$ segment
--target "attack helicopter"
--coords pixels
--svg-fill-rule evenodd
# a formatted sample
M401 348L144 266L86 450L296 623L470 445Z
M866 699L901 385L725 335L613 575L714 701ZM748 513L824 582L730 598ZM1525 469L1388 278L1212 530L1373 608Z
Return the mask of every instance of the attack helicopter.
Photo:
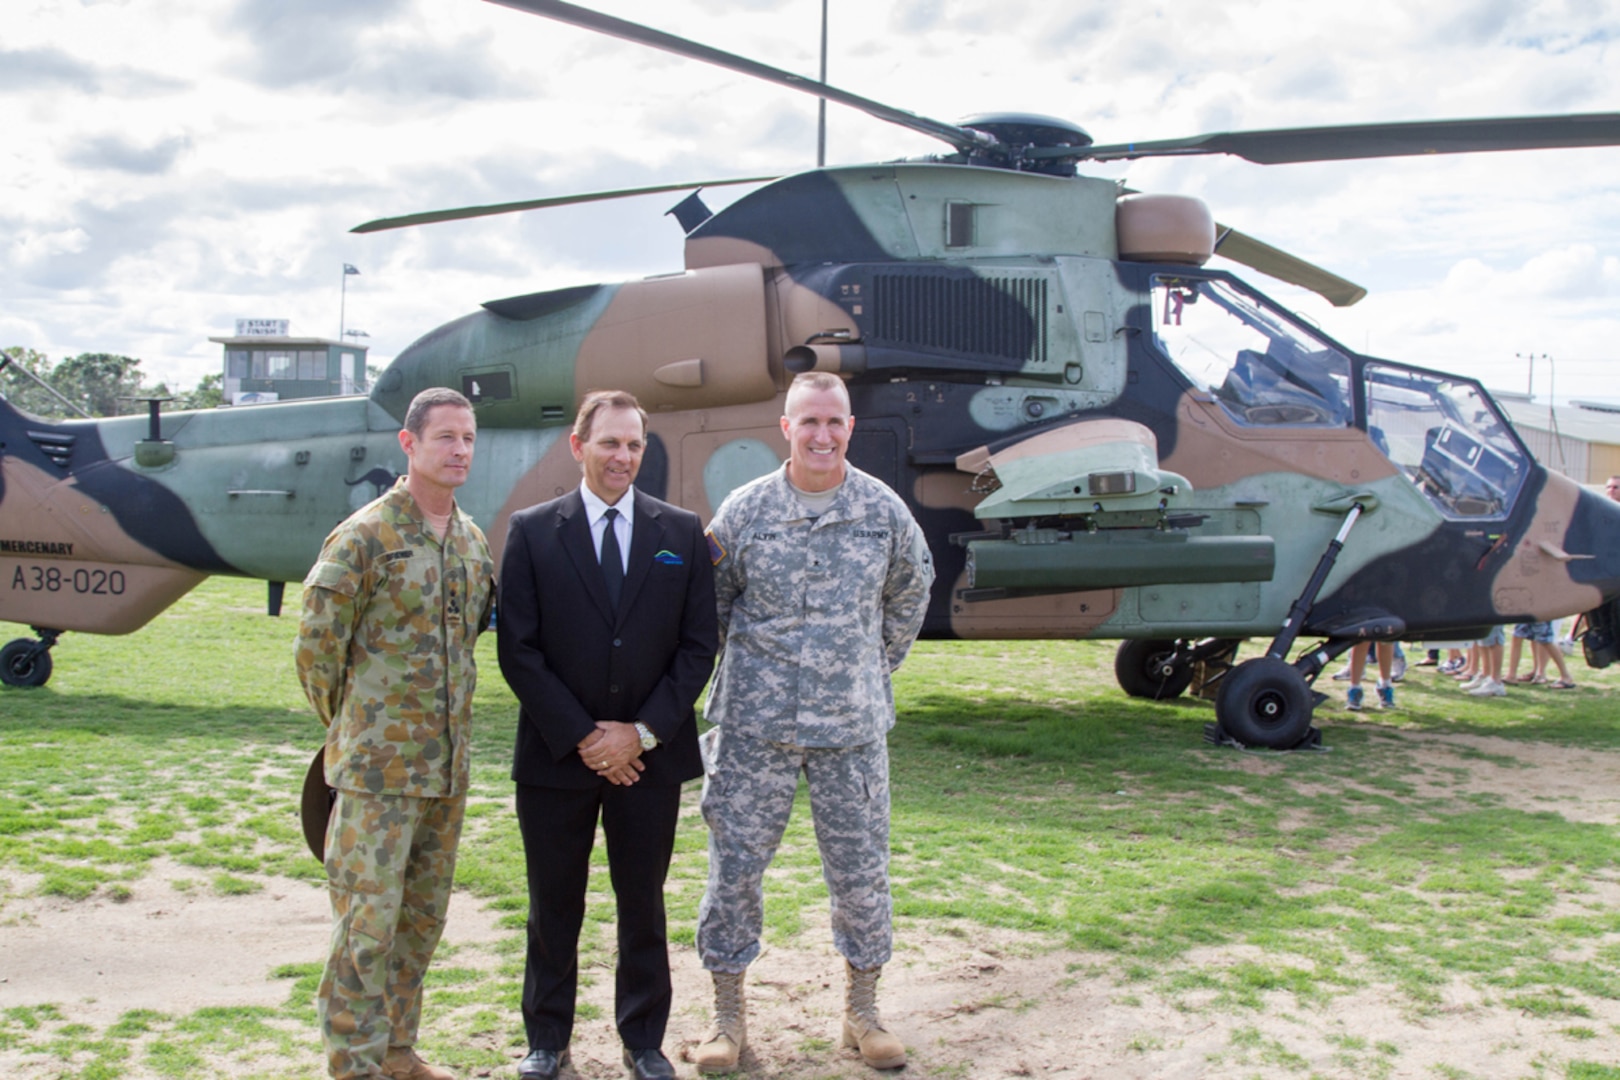
M1307 324L1235 274L1206 265L1215 254L1348 305L1362 296L1359 286L1219 224L1196 198L1136 193L1078 172L1082 162L1230 153L1261 164L1620 144L1620 114L1382 124L1222 133L1155 142L1100 144L1069 122L1025 114L986 114L947 124L559 0L495 0L504 6L700 60L853 108L940 140L949 152L918 160L818 169L776 179L712 214L695 191L673 211L685 235L685 269L658 277L503 297L420 337L380 375L368 396L108 419L48 423L0 402L0 617L36 628L0 651L0 679L12 686L42 685L60 632L130 633L213 573L265 579L274 615L286 582L302 580L328 530L404 469L396 437L408 401L426 386L458 387L476 404L479 466L458 497L501 551L510 514L578 483L565 435L584 391L610 386L635 392L652 416L639 486L707 517L736 486L778 467L785 452L777 426L787 382L799 371L834 371L847 381L856 417L848 458L901 493L925 529L939 570L923 633L932 638L1118 638L1116 674L1128 694L1162 699L1185 692L1196 665L1229 654L1236 639L1269 639L1265 652L1226 671L1214 694L1219 731L1246 745L1289 748L1311 737L1316 675L1359 641L1417 636L1474 637L1490 624L1584 613L1609 626L1620 611L1620 507L1541 467L1477 380L1358 353ZM640 189L417 214L367 223L361 232L641 193Z

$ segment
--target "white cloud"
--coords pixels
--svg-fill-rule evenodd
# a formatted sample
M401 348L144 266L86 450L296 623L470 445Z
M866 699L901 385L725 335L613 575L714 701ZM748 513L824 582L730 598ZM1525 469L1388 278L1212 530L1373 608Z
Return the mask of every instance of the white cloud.
M364 271L348 281L347 321L367 330L377 360L489 298L678 268L681 235L663 215L675 196L360 237L345 230L378 215L656 182L797 170L813 162L816 101L791 91L477 0L165 0L91 5L23 0L0 9L0 105L7 113L0 288L8 307L0 332L58 357L88 350L129 353L172 384L188 384L219 363L208 338L242 315L290 317L297 332L335 334L343 262ZM1455 0L1427 5L1375 0L1349 7L1252 0L1216 5L1050 4L1027 0L832 0L830 81L842 89L946 121L984 110L1024 110L1068 118L1105 143L1267 127L1620 109L1620 5L1612 0ZM1597 360L1616 357L1620 200L1608 180L1620 163L1617 149L1269 167L1219 159L1140 162L1086 170L1146 189L1202 195L1220 219L1371 287L1371 298L1347 312L1255 278L1356 348L1509 380L1525 348L1592 362L1587 396L1620 395L1620 384ZM598 9L810 76L817 70L820 6L815 0L596 0ZM940 152L934 140L835 106L829 109L829 161L837 164ZM719 207L739 192L712 188L705 197Z
M1565 246L1536 255L1525 263L1522 269L1508 278L1516 292L1551 299L1571 299L1582 300L1615 294L1617 258L1611 256L1604 259L1591 244L1578 243Z
M90 244L90 236L81 228L75 227L47 233L25 233L14 238L12 245L12 256L16 264L22 267L37 265L55 257L83 252Z

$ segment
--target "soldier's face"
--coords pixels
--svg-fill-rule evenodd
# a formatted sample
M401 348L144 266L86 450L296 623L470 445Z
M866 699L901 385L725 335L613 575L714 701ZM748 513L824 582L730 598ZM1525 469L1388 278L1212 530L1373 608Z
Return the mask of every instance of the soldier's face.
M473 459L476 436L476 422L472 410L454 405L438 405L428 411L421 433L417 435L403 429L398 437L409 461L409 473L414 479L445 489L455 489L467 481Z
M597 413L585 438L570 434L570 445L575 459L581 463L586 484L593 493L610 505L616 503L628 490L639 471L645 448L645 434L639 413L633 409L619 408L606 408Z
M789 394L787 413L781 420L782 430L789 443L789 478L800 489L813 492L826 490L842 482L849 439L853 426L848 397L837 389L805 389Z

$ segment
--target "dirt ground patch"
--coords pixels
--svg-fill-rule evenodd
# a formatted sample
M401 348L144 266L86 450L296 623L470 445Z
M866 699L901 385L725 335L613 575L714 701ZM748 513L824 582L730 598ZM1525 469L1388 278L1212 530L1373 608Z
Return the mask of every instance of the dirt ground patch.
M885 970L879 996L891 1027L908 1042L912 1076L1073 1078L1563 1076L1563 1060L1620 1061L1620 1002L1596 1001L1588 1018L1531 1015L1460 982L1445 988L1441 1008L1418 1016L1389 988L1373 986L1308 1007L1279 992L1257 1010L1227 1010L1202 991L1170 997L1130 981L1099 955L1052 950L1043 942L1009 933L901 925L895 959ZM268 975L281 963L318 961L324 954L329 915L323 889L277 879L250 896L218 896L204 887L179 892L172 883L186 868L157 863L123 902L12 896L0 912L0 1008L53 1003L72 1021L103 1028L134 1007L181 1014L209 1005L280 1005L289 985ZM749 1075L805 1080L870 1076L853 1052L837 1046L844 972L823 924L808 926L797 948L770 947L748 973L750 1046L742 1064ZM1409 736L1416 766L1435 794L1490 793L1516 809L1557 812L1580 822L1620 824L1620 755L1479 737L1425 734ZM612 974L604 965L582 993L605 1017L577 1025L573 1050L577 1076L622 1077L612 1020ZM676 1003L665 1048L673 1058L705 1034L710 1002L709 982L691 949L674 950ZM496 930L496 917L463 893L453 906L446 941L461 948L455 963L476 965L481 948L510 932ZM41 1079L63 1075L61 1065L0 1047L0 1075ZM478 1038L516 1063L516 1010L508 1025ZM1231 948L1189 958L1205 969L1243 961L1244 950ZM474 1075L515 1076L511 1066ZM696 1076L692 1066L676 1061L682 1077Z
M323 960L331 916L325 888L287 879L265 879L263 889L247 895L218 895L202 881L181 891L174 884L198 880L196 869L159 859L130 888L132 895L122 902L96 896L82 902L53 897L12 898L0 912L0 1009L21 1005L55 1004L76 1021L103 1028L130 1009L151 1009L178 1015L206 1007L237 1005L277 1006L285 1000L288 983L267 976L281 964ZM453 945L498 938L494 917L465 896L457 898L445 940Z
M1433 795L1457 790L1499 796L1505 806L1530 813L1553 811L1571 821L1612 825L1620 822L1620 754L1584 750L1485 736L1441 733L1404 736L1424 749L1417 758L1427 776L1439 778L1440 770L1467 769L1467 778L1459 783L1448 776L1436 780Z

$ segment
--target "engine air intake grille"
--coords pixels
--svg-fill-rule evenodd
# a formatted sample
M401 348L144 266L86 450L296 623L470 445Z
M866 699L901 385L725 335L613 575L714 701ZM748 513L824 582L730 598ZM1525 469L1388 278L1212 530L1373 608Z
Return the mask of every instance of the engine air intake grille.
M895 344L974 355L998 357L1031 363L1045 363L1047 352L1047 282L1044 278L929 274L876 274L873 279L871 338Z

